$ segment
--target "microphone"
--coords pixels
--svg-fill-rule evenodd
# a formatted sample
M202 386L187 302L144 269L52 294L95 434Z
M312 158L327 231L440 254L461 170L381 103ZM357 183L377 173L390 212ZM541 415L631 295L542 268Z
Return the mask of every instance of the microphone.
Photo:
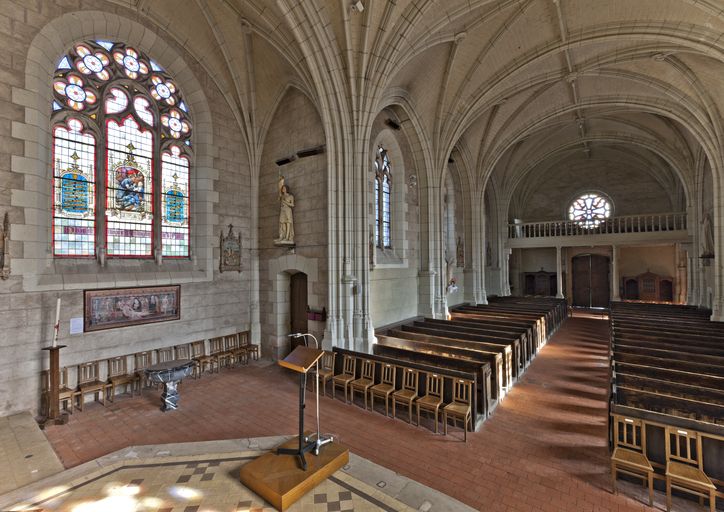
M294 333L288 334L288 337L299 337L303 336L303 334L298 332L299 333Z

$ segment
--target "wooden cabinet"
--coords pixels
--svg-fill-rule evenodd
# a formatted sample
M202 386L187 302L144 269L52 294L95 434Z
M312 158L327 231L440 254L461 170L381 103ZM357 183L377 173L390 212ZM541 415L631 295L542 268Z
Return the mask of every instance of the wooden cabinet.
M622 298L625 300L638 300L652 302L673 302L673 277L661 276L650 272L646 272L637 276L622 277Z
M557 292L557 274L554 272L547 272L542 270L537 272L528 272L524 273L524 294L527 295L550 296L555 296Z

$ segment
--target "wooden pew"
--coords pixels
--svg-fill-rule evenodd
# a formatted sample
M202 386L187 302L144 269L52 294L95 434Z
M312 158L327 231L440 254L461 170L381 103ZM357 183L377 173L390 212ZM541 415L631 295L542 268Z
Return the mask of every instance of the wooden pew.
M525 345L524 334L519 334L502 330L488 329L481 325L472 325L450 320L430 319L426 318L423 320L416 320L413 325L428 326L432 328L440 328L449 329L453 332L466 333L485 337L488 342L499 344L511 344L514 352L514 359L518 361L518 374L522 373L528 365L530 361Z
M715 404L698 400L667 395L662 393L631 388L617 385L614 394L616 403L630 407L647 410L684 418L721 425L724 425L724 405Z
M614 370L617 375L621 373L644 376L669 382L675 382L714 389L724 390L724 377L684 371L679 369L663 368L623 362L619 361L614 361Z
M517 325L512 323L508 324L487 321L484 319L467 318L463 315L455 314L451 316L451 320L433 320L436 322L450 322L451 324L492 333L506 333L512 337L514 336L519 338L521 342L521 351L524 355L525 365L529 365L536 353L536 346L531 327ZM425 322L433 319L425 318Z
M412 325L404 325L400 329L406 332L413 332L450 339L476 343L474 345L484 349L494 351L502 351L504 358L505 387L511 387L520 374L521 362L520 346L517 340L503 339L467 332L463 329L452 326L415 321Z
M533 353L536 353L539 348L544 344L545 335L540 329L540 323L535 321L530 321L509 315L502 316L497 314L488 313L480 311L477 312L463 309L453 309L450 314L452 320L478 321L501 326L509 326L528 329L528 336L532 341Z
M492 384L491 395L497 401L505 394L506 390L504 382L504 358L502 354L481 350L483 349L464 348L453 345L448 345L441 341L422 341L426 336L413 333L405 333L406 337L398 337L391 333L390 335L377 335L378 342L374 347L389 347L408 350L421 354L425 353L430 355L464 359L481 364L486 363L490 366Z
M476 388L476 405L478 412L486 417L490 416L498 402L493 396L492 372L489 363L483 363L460 356L415 351L408 348L386 345L376 343L373 347L374 355L387 357L398 361L398 364L414 368L418 365L425 365L475 376ZM452 399L445 388L445 400Z

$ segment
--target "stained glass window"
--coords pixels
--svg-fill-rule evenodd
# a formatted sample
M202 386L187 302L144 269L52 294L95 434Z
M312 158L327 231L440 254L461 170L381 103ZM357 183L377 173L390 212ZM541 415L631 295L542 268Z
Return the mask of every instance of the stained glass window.
M60 60L53 79L54 98L51 105L53 128L53 251L55 256L94 257L98 247L104 247L108 257L152 258L158 250L165 257L189 257L191 125L188 109L174 81L159 65L131 46L111 41L87 41L77 44ZM104 215L96 215L96 200L102 205Z
M189 252L189 166L188 158L182 155L179 147L173 146L170 151L162 153L163 213L162 229L163 255L167 257L188 256Z
M391 167L387 151L381 145L377 151L375 162L375 240L376 245L381 248L391 248Z
M578 223L582 228L591 229L597 227L606 219L611 216L611 206L609 201L599 194L593 193L587 193L574 200L569 209L569 218Z
M53 235L55 254L59 256L92 257L95 253L95 138L84 130L82 123L78 119L70 118L66 125L58 125L54 131L54 184L54 200Z

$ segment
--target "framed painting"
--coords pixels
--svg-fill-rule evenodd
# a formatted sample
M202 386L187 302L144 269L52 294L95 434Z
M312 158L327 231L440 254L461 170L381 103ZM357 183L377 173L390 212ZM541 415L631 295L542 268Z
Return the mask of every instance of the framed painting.
M84 290L84 332L90 332L100 330L174 320L180 319L180 285L167 286L122 288L91 290Z

